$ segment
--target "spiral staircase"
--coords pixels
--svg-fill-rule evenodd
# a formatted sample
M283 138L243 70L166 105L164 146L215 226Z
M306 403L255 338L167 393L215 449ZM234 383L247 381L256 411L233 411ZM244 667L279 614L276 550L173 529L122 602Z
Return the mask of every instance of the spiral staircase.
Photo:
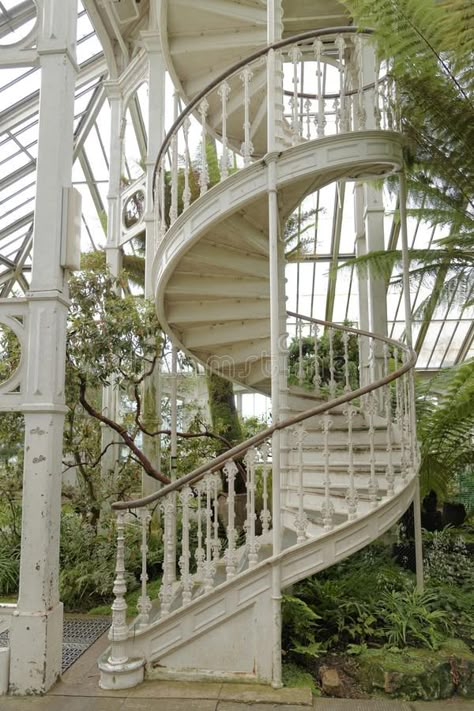
M110 648L99 662L102 688L133 687L144 678L241 679L281 684L280 603L285 588L345 558L377 538L400 518L414 496L417 466L412 379L416 356L406 345L363 330L285 312L284 259L277 230L306 196L336 180L366 180L398 171L403 161L392 86L372 59L366 39L351 27L320 28L292 37L290 19L299 30L297 12L280 28L284 38L273 47L251 50L265 42L265 3L259 0L202 2L198 13L187 0L162 3L165 43L170 69L187 105L168 134L158 157L155 183L156 253L154 268L157 308L161 324L176 346L219 374L251 390L271 395L280 404L271 427L146 498L117 504L117 560ZM136 620L127 622L124 530L130 521L131 510L142 525L142 588ZM149 517L158 505L162 513L164 546L163 577L158 600L150 600L146 589ZM208 66L235 64L218 76L206 67L204 28L214 37L216 54L207 56ZM298 86L302 62L314 75L314 94L302 98ZM209 138L218 139L219 176L209 157ZM321 78L333 72L334 87L322 88ZM199 142L198 161L191 158L191 141ZM286 352L284 333L291 336L291 355ZM235 42L227 39L230 25L235 29ZM290 2L295 11L309 4ZM338 3L324 3L335 14ZM270 212L277 206L276 224ZM275 353L275 334L281 338Z

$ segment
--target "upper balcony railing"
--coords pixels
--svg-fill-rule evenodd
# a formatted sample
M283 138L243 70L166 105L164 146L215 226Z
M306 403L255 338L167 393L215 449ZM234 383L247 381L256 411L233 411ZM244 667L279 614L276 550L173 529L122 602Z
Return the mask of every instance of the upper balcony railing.
M359 31L354 27L340 27L308 32L264 47L224 72L199 93L174 122L161 147L155 169L155 209L158 243L177 218L193 201L234 172L251 164L271 150L287 148L307 141L343 133L368 130L399 130L395 88L386 64L381 65L371 44L369 30Z

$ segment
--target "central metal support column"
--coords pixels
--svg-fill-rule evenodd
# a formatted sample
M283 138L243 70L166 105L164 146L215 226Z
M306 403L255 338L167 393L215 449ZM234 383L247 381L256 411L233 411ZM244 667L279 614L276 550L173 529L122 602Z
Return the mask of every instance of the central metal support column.
M286 322L286 314L282 312L282 268L284 277L284 246L280 238L280 225L276 173L277 148L276 127L277 122L278 78L276 57L274 51L270 49L267 59L267 155L269 251L270 302L271 340L271 381L272 419L274 423L281 419L282 377L286 380L285 345L282 339L282 324ZM272 687L278 688L282 687L281 654L281 568L279 563L275 563L272 568ZM281 515L281 476L280 472L281 438L280 432L274 432L272 439L272 488L273 556L278 555L281 551L282 534ZM275 0L267 0L267 34L268 44L275 43L277 32L281 34L281 24L277 17Z
M407 203L407 189L405 172L401 172L399 176L400 198L400 219L403 266L403 286L405 317L405 336L407 345L411 348L413 347L411 302L410 293L408 242L407 217L406 207ZM416 581L418 590L422 592L424 588L423 551L421 517L421 500L419 475L417 475L415 494L413 502L414 514L415 555L416 567ZM409 394L412 404L415 400L414 375L412 370L410 376L410 390ZM414 404L411 410L412 418L410 425L414 435L416 432L416 418ZM418 455L414 451L413 456Z

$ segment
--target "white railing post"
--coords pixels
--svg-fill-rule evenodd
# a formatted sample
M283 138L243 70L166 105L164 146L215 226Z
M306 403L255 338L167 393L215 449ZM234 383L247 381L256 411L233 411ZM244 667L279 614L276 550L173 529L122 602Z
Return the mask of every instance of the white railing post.
M137 607L139 614L139 627L143 628L147 627L149 620L149 615L152 608L152 604L149 596L147 592L147 584L148 580L147 565L148 543L147 544L148 530L148 526L151 520L151 515L147 508L143 506L139 513L141 524L142 540L141 545L142 565L142 569L140 578L141 582L141 594L137 603Z
M262 510L260 514L260 518L262 525L262 535L266 534L269 530L271 519L271 513L268 506L268 479L270 471L269 454L270 456L270 447L268 442L264 442L260 448L260 453L262 460L262 475L263 483L262 506Z
M229 580L235 576L236 572L237 558L236 553L237 531L235 527L235 478L238 472L238 468L233 460L229 460L224 466L223 470L226 476L228 492L227 501L228 512L227 533L227 547L224 554L224 559L226 563L226 579Z
M191 124L189 117L186 117L183 123L183 129L185 153L184 160L185 158L184 169L184 186L182 198L183 200L183 210L187 210L190 205L191 199L191 192L189 178L191 167L189 144L189 132Z
M244 132L244 142L242 143L241 150L244 161L244 166L248 166L251 161L251 156L253 152L253 145L250 137L251 133L250 110L250 82L253 77L253 73L250 66L245 66L240 75L243 86L244 94L244 122L243 126Z
M346 494L346 501L348 509L348 519L353 520L357 517L358 499L358 495L355 483L354 456L353 455L353 418L356 416L357 412L354 406L349 402L344 406L343 413L346 417L347 427L348 455L348 463L349 485Z
M247 471L247 493L246 516L245 528L246 532L246 542L248 553L249 568L254 567L258 561L258 554L259 544L256 538L256 531L255 526L256 522L255 501L256 477L256 452L255 448L250 448L245 455L244 460Z
M128 659L125 643L128 637L128 627L126 622L127 610L127 604L125 598L127 588L125 574L125 512L118 512L116 520L116 525L117 543L116 556L115 577L113 589L114 599L112 606L112 622L108 637L111 642L111 651L108 660L109 664L116 665L123 665Z
M207 156L207 127L206 129L207 113L209 108L209 104L206 98L203 98L199 105L199 111L201 123L201 161L199 181L200 191L201 196L207 193L209 181L209 174Z
M173 520L176 512L175 493L170 493L164 499L161 508L163 515L164 530L163 535L164 558L163 563L163 576L159 596L161 604L161 616L164 617L169 613L172 600L172 595L173 591L172 584L175 579L175 550L173 536Z
M190 604L192 597L192 576L190 573L190 532L189 503L193 497L192 489L188 486L181 490L179 497L182 508L182 552L179 561L179 567L181 576L181 580L183 588L182 599L183 605Z
M297 535L297 543L303 543L306 539L306 531L308 527L308 520L304 508L304 467L303 444L306 433L303 424L301 422L293 428L293 434L297 455L297 486L298 512L295 517L294 522L295 528Z
M408 250L407 207L407 188L405 174L403 170L399 175L400 199L400 218L403 270L403 283L405 318L405 333L407 346L411 349L413 345L412 330L412 320L409 271L410 265ZM417 476L413 506L414 510L414 526L417 588L422 591L424 587L423 566L422 532L421 523L421 502L419 476ZM414 451L416 447L416 415L414 407L415 397L413 375L411 372L409 380L409 400L408 405L410 436L415 444L411 448L413 465L417 464L413 461Z
M334 506L331 499L331 484L329 458L329 431L332 425L332 421L330 418L328 413L324 413L322 425L323 435L324 476L324 501L321 508L322 508L323 524L325 530L330 530L333 528Z
M170 219L170 225L172 225L177 218L178 214L178 134L179 128L177 128L174 133L171 142L171 200L169 217ZM178 114L178 95L174 94L174 120L176 121Z
M313 44L313 48L316 61L317 90L318 98L317 107L318 105L316 124L317 122L317 136L322 138L325 134L325 128L327 121L326 122L325 111L323 77L321 66L321 59L324 46L320 38L317 38Z
M227 105L230 93L230 86L226 80L220 86L218 90L218 94L221 99L222 133L221 131L222 149L222 153L220 165L220 175L221 181L228 177L229 161L229 156L227 132Z

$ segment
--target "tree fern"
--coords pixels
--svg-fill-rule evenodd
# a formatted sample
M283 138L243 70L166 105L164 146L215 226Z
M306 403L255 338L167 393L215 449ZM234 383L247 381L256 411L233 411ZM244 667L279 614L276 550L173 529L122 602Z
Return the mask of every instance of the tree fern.
M474 4L469 0L446 0L439 2L422 0L345 0L357 24L374 28L374 38L379 56L389 62L390 70L396 80L403 128L408 140L407 158L409 194L416 211L412 214L424 220L427 225L445 230L445 234L434 245L435 249L425 252L413 251L410 256L416 263L410 275L415 280L434 277L446 266L458 274L461 281L474 283L474 74L472 58L474 54ZM355 261L364 271L370 263L385 276L398 262L393 252L385 258L379 253Z
M418 435L421 445L421 465L420 474L423 494L433 488L442 498L446 497L449 487L456 475L467 467L474 465L474 450L472 442L474 430L474 361L472 360L457 367L445 371L430 383L429 388L420 389L417 405Z

